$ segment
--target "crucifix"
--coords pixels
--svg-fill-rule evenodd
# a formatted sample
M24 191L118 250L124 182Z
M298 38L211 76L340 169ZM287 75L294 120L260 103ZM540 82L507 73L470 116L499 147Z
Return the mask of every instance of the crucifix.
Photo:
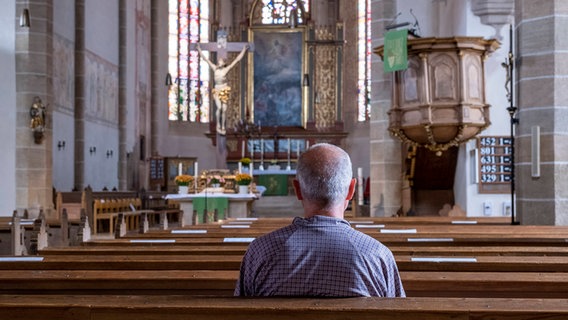
M228 83L227 74L244 56L247 50L252 48L252 44L245 42L227 42L227 34L225 30L219 30L217 34L217 42L203 43L193 43L189 45L191 50L196 48L204 61L206 61L214 72L214 88L212 92L215 102L217 108L216 113L216 128L218 133L222 135L226 134L226 116L227 104L229 100L231 88ZM217 64L213 63L210 59L203 54L202 50L206 50L212 52L217 52ZM228 52L235 52L240 50L239 54L228 66L225 60Z

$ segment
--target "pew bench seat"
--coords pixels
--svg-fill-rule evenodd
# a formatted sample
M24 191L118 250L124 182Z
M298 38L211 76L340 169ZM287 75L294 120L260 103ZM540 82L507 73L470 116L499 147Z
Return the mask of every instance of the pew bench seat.
M0 274L0 294L98 294L143 295L179 294L200 295L231 296L233 292L239 272L235 270L3 270ZM408 297L457 297L530 298L557 298L568 299L568 273L504 272L429 272L401 271L401 277Z
M0 295L0 318L37 320L42 319L140 320L169 319L169 320L202 319L248 320L267 319L281 320L286 319L315 319L338 320L350 319L367 320L385 319L389 320L402 319L441 320L447 319L460 320L477 320L486 319L499 320L522 319L564 319L568 317L568 305L565 300L555 299L445 298L382 298L374 297L321 299L317 298L272 298L198 297L179 295L147 296L81 295L76 296L56 295Z

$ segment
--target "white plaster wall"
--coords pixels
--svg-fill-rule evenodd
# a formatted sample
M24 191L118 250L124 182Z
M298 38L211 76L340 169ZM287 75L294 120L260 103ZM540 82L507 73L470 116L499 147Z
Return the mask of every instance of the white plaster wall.
M116 138L118 135L118 129L106 126L101 124L89 122L85 124L85 128L86 132L97 132L97 135L86 135L85 140L85 168L88 168L85 174L85 182L90 185L93 191L99 191L106 187L109 191L114 188L118 188L118 142ZM89 151L90 147L95 147L97 151L91 154ZM107 157L107 151L113 150L113 155Z
M15 1L2 1L2 10L0 10L0 47L0 69L2 72L2 76L0 80L0 109L2 112L2 117L0 117L0 137L2 137L2 142L0 146L0 180L0 216L11 216L16 207L16 178L15 174L16 162L15 156L16 144L16 111L18 107L16 104L16 82L15 49L16 11Z
M119 11L119 1L113 0L85 0L85 26L86 34L85 45L87 50L92 52L110 62L118 65L119 61L119 45L118 41L119 31L118 19Z
M52 114L53 130L52 148L53 152L52 156L53 170L53 185L56 190L61 191L71 191L74 186L74 124L73 105L54 105ZM53 5L53 22L54 42L56 37L65 39L72 43L75 41L75 0L54 0ZM58 73L55 69L53 74L65 74L72 73L72 71ZM69 61L68 67L74 70L73 61ZM57 147L60 141L65 142L65 147ZM69 84L74 83L74 79L67 79Z
M53 186L58 191L71 191L74 186L74 118L72 114L54 111L52 116L53 126L57 130L53 130L53 152L52 156L53 160ZM58 141L65 141L65 147L58 147Z
M75 0L53 0L53 32L71 41L74 41L75 35Z

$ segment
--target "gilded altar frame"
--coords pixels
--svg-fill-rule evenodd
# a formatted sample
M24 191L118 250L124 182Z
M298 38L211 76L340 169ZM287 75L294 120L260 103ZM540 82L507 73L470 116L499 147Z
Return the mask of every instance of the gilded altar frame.
M248 41L254 44L254 52L248 56L247 85L247 110L251 120L263 126L276 127L299 127L306 128L308 114L309 82L310 82L307 61L307 29L304 25L293 29L280 26L268 26L254 27L248 29Z

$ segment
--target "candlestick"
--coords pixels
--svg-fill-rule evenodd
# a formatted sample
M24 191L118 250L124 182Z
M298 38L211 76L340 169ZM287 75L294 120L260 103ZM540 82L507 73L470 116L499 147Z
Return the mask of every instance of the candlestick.
M363 170L362 168L358 168L358 203L359 205L363 205L364 204L363 185Z
M178 175L182 175L183 172L182 171L183 167L181 161L178 166Z

